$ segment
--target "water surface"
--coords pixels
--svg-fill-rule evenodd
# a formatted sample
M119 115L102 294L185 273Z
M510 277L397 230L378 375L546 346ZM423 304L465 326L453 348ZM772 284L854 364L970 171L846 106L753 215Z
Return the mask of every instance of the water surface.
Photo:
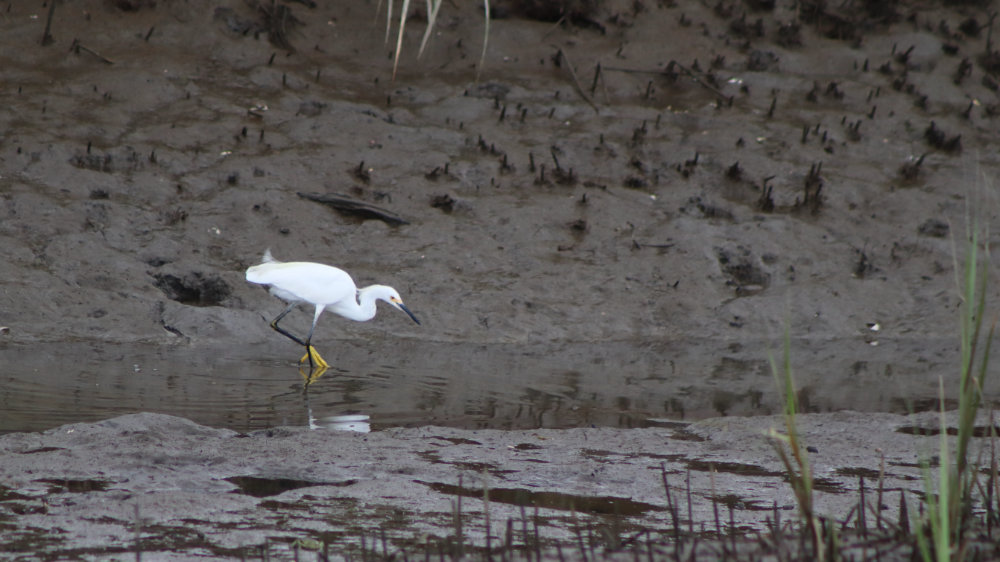
M94 421L128 413L150 411L186 417L204 425L247 431L285 425L329 426L331 418L368 422L373 430L393 426L442 425L469 428L518 428L600 426L631 427L725 415L763 415L779 412L777 394L767 357L768 343L759 341L634 341L530 344L479 344L390 339L377 342L353 341L329 342L320 350L333 367L304 391L304 375L294 364L302 350L283 344L224 349L189 346L170 347L77 343L0 348L0 432L43 430L68 423ZM899 412L934 407L938 375L953 389L957 350L953 342L938 340L884 340L877 345L858 339L794 341L792 355L801 405L808 411L854 410ZM987 388L987 396L997 396L995 382Z

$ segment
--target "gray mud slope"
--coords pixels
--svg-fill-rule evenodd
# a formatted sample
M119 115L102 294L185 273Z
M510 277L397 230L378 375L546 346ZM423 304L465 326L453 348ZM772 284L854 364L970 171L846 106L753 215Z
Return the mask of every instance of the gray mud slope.
M830 7L801 17L784 5L758 13L745 4L608 3L572 16L573 26L526 19L505 8L493 22L485 67L475 83L483 23L476 5L448 6L423 58L414 57L423 20L413 18L395 83L375 2L288 7L292 17L268 42L270 14L241 2L80 2L57 3L48 46L40 46L46 15L41 5L14 3L1 16L4 114L0 118L0 260L4 274L0 313L8 344L73 340L241 345L275 341L261 316L281 309L241 276L268 246L279 259L307 259L340 264L364 284L377 280L397 286L425 322L423 328L394 322L388 328L398 337L485 342L690 338L751 341L780 334L788 318L797 337L863 342L868 323L879 323L883 339L951 337L954 319L951 234L962 235L970 209L991 221L995 204L982 178L998 168L997 53L987 53L986 4L900 4L848 13ZM346 216L300 193L342 194L392 212L408 224ZM362 337L375 327L360 325L328 337Z

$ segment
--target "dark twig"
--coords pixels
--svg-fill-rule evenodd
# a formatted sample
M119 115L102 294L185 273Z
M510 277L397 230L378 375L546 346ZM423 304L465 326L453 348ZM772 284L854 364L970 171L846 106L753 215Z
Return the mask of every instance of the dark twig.
M84 51L96 57L103 62L107 64L114 64L113 61L105 57L99 53L87 47L80 43L78 39L74 39L73 43L71 44L70 51L76 53L74 54L79 54L80 51Z
M47 46L53 43L54 39L50 32L51 30L51 25L54 15L56 0L50 0L50 4L45 27L41 44L43 46Z

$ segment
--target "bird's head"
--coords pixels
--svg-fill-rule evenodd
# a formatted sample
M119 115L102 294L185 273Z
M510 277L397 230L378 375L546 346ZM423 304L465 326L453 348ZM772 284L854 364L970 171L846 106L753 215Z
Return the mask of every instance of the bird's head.
M412 312L405 306L401 297L397 291L391 287L384 286L378 298L387 302L396 308L406 313L416 324L420 325L420 322Z

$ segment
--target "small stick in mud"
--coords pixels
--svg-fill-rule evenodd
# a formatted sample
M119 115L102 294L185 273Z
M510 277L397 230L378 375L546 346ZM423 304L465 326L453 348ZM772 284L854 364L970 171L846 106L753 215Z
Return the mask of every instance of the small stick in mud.
M860 119L855 122L848 125L847 130L847 135L848 139L852 141L857 142L861 140L860 127L862 122Z
M906 162L900 167L899 172L901 179L908 182L916 180L919 176L922 163L927 155L927 153L925 153L912 162Z
M75 54L79 54L80 50L86 52L96 57L103 62L107 64L114 64L113 61L105 57L99 53L87 47L80 43L78 39L74 39L70 47L70 51Z
M542 185L546 183L545 170L545 164L541 164L539 168L540 173L538 177L536 178L534 183L537 185Z
M50 4L45 27L41 41L41 46L47 46L55 42L51 32L51 24L53 19L56 2L55 0L50 0Z
M442 169L439 165L430 171L424 174L425 179L433 181L437 180L441 173Z
M725 95L721 90L707 83L694 73L697 69L697 60L691 69L690 69L672 59L667 67L666 74L670 74L673 67L679 68L686 74L704 88L708 89L714 93L719 97L727 100L729 106L731 106L733 101L733 97Z
M908 536L910 532L907 502L905 500L905 490L900 488L899 513L899 524L901 532L904 536Z
M884 490L885 464L885 457L884 452L880 449L876 449L880 456L878 483L876 505L875 503L876 526L878 530L883 530L882 514L882 510Z
M366 184L370 183L371 177L369 170L365 169L364 165L364 161L362 160L357 167L353 169L352 174L355 178L362 182Z
M568 57L562 49L558 48L557 56L565 60L567 68L572 79L573 84L579 95L593 108L595 112L599 113L599 109L597 106L586 93L580 84L572 64Z
M809 208L813 215L817 213L822 202L821 193L824 183L821 176L822 162L812 164L804 183L804 194L803 205Z
M504 153L502 158L500 170L501 173L508 173L514 171L514 167L509 163L507 154Z
M762 180L761 196L759 198L757 202L757 207L763 212L772 212L775 208L775 204L773 198L773 187L766 184L776 176L769 176Z
M148 42L153 33L155 29L155 26L151 26L150 28L144 37L144 42Z
M738 161L737 161L727 169L726 176L728 180L735 181L739 181L742 176L742 169Z
M865 480L863 475L859 475L859 494L858 517L858 524L861 528L861 534L863 539L867 540L868 536L868 520L866 507L867 503L866 498L866 493Z

